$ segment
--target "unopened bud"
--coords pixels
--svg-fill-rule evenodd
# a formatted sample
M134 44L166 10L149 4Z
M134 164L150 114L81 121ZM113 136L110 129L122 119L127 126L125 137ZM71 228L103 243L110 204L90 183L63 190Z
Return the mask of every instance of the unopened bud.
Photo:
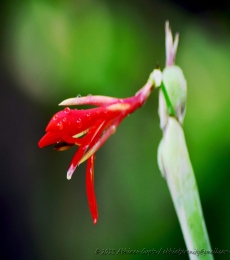
M154 71L150 74L149 78L149 82L150 80L153 86L154 84L155 88L157 87L160 87L162 80L162 72L158 69L154 69Z
M182 125L183 121L185 113L186 106L187 90L187 86L185 78L181 69L177 66L169 66L164 69L162 73L163 75L163 83L169 99L174 110L176 115L175 115Z

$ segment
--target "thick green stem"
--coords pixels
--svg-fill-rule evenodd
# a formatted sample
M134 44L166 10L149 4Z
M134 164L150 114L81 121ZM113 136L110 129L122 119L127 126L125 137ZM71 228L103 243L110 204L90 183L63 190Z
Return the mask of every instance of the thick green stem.
M208 235L206 228L201 206L198 190L192 166L189 157L182 127L175 118L169 116L167 126L162 140L159 147L158 154L158 161L160 168L166 179L182 230L187 249L191 251L189 254L190 259L204 259L209 260L213 259L213 255L211 253L211 248Z
M182 71L179 67L174 65L178 43L178 33L176 36L174 42L168 21L166 24L166 67L163 72L161 87L159 98L159 106L160 126L163 132L163 137L158 149L158 163L162 174L166 179L181 227L190 259L194 260L201 259L212 260L213 256L205 223L203 215L196 181L186 144L182 125L185 114L187 91L187 85Z

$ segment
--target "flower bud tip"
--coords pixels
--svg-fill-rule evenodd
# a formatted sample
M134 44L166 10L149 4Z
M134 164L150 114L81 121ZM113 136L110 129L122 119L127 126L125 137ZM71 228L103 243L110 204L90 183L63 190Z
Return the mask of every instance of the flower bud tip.
M154 69L154 71L150 74L149 79L149 80L153 86L154 85L156 87L160 87L162 80L162 72L158 69Z

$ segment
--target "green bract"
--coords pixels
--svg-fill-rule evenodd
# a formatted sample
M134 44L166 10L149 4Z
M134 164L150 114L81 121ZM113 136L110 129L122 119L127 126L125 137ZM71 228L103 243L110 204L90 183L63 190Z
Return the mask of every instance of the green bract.
M172 107L175 112L175 115L181 124L183 123L184 116L185 114L186 104L187 90L187 86L185 78L181 69L177 66L167 66L163 71L163 83L169 99L171 103Z

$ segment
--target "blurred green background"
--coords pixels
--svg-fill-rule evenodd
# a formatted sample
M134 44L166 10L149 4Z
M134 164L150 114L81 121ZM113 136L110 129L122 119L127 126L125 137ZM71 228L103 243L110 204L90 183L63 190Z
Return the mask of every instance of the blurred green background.
M95 164L95 187L99 211L99 219L97 225L93 225L88 207L85 189L85 164L80 165L70 182L66 180L66 172L75 148L63 153L56 152L50 147L40 150L36 144L44 133L45 128L52 115L61 109L56 105L63 100L78 95L97 94L121 97L131 96L146 83L147 78L158 62L163 70L165 59L165 35L164 28L165 20L169 20L174 34L177 30L180 34L178 53L176 63L183 69L188 85L188 101L184 127L187 143L197 180L207 227L213 249L230 249L230 209L229 205L230 191L229 187L230 175L230 122L229 118L230 84L230 8L229 1L219 1L212 5L206 5L199 1L156 1L74 0L45 1L40 0L8 1L0 1L0 120L0 170L0 259L45 259L100 259L105 256L95 254L95 249L116 249L123 248L136 250L149 249L185 249L185 244L167 186L158 169L157 160L157 148L162 135L159 128L158 107L158 90L154 91L143 108L124 120L116 132L97 153ZM186 255L162 255L152 256L157 259L189 259ZM114 259L144 259L150 257L142 255L109 256ZM215 259L228 259L229 256L217 255Z

